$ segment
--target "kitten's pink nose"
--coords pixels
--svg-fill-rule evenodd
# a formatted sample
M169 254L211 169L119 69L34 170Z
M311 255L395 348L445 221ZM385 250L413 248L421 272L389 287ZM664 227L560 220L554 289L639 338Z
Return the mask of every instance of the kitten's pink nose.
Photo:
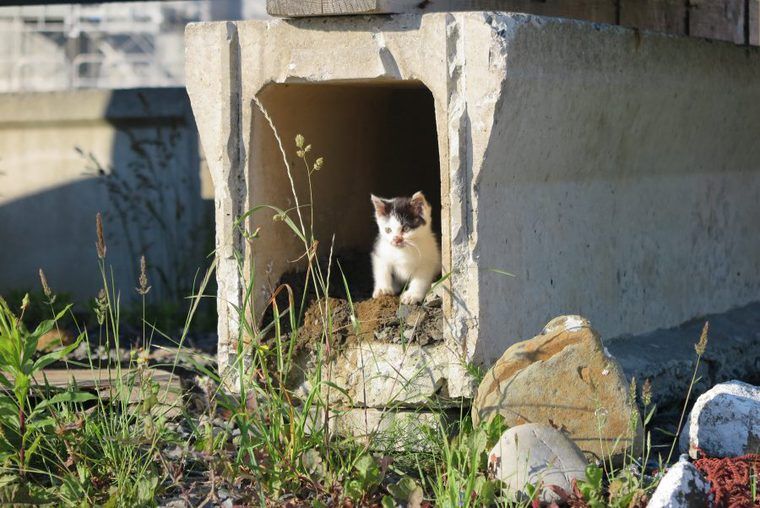
M398 246L402 244L403 244L404 240L402 236L397 235L397 236L394 237L392 241L393 245Z

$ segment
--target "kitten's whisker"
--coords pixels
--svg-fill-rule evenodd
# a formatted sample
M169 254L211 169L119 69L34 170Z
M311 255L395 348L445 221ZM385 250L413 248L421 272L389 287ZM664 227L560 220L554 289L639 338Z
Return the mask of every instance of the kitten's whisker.
M412 242L408 240L406 240L406 243L411 246L414 247L420 257L422 254L420 250L417 245Z

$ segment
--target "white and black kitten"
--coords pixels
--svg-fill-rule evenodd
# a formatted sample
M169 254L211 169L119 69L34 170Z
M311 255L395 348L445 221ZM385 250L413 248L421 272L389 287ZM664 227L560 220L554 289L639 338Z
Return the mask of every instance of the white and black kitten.
M401 294L400 301L404 304L420 303L424 298L432 283L441 270L441 257L438 243L431 227L431 207L421 192L417 192L411 198L405 197L385 199L372 195L371 199L375 209L375 215L379 231L372 255L374 283L373 299L383 295L395 294L406 285L406 290Z

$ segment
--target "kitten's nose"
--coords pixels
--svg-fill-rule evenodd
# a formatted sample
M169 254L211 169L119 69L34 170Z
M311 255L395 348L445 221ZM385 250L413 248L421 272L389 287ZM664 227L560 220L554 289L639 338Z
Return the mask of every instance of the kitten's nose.
M398 235L393 238L392 243L397 246L402 244L404 240L402 236L398 236Z

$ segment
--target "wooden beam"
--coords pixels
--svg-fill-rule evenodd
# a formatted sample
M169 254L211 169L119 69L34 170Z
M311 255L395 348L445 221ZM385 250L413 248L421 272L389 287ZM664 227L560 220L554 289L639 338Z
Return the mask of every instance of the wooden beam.
M100 4L104 3L127 2L146 1L144 0L0 0L0 7L11 6L49 5L72 4ZM163 2L171 0L150 0L153 1Z
M746 44L745 33L745 0L689 0L689 35L693 36L732 42L739 44Z
M540 15L563 17L610 23L616 22L616 0L429 0L267 0L267 11L271 16L288 17L301 17L331 15L385 14L492 10L501 11L521 12Z
M760 46L760 0L749 0L748 17L749 44L753 46Z
M687 10L685 0L620 0L620 24L624 26L646 30L682 35L687 34Z
M145 393L133 377L138 372L133 369L123 369L121 373L122 382L117 384L116 371L115 367L110 370L92 368L94 369L45 369L34 377L33 384L38 387L45 386L46 382L49 386L64 389L74 383L82 390L94 392L103 399L108 399L117 395L116 388L130 388L129 399L130 405L141 402ZM158 402L153 411L171 418L181 415L181 399L183 391L179 376L161 369L152 368L143 371L143 375L148 377L152 382L160 387L157 394Z
M441 12L489 10L526 13L547 16L561 17L613 24L618 24L629 27L680 35L688 35L745 44L760 45L760 0L267 0L267 11L271 16L294 17Z

